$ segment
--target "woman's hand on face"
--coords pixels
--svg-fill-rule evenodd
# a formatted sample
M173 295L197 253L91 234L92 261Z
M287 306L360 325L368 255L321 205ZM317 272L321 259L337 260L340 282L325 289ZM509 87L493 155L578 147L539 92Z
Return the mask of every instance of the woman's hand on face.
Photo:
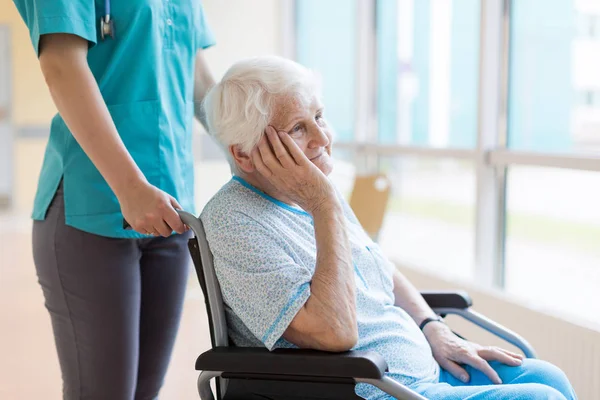
M267 179L274 187L311 214L323 207L336 200L335 193L329 180L306 156L292 139L287 132L278 132L271 126L267 126L264 135L258 145L250 154L256 170Z
M182 233L187 230L176 210L182 208L172 196L146 182L139 185L133 186L118 198L124 218L131 226L134 230L143 234L149 234L166 237L170 236L172 232Z

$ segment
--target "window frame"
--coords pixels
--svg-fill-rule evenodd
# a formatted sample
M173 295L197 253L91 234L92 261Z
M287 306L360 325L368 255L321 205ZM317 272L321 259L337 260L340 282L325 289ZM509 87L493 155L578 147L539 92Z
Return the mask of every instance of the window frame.
M456 159L473 161L476 173L475 272L473 279L485 287L502 289L505 283L506 200L507 172L509 167L519 165L560 168L600 172L600 155L586 154L564 154L511 150L507 145L510 43L512 0L482 0L481 5L478 91L479 105L477 112L477 143L474 149L439 148L405 145L384 145L378 143L376 77L377 67L376 7L379 0L363 0L357 8L358 29L356 34L357 56L357 108L364 112L356 113L356 132L362 133L350 142L336 142L336 148L352 151L359 162L357 173L378 172L380 156L411 156L441 159ZM282 0L282 54L295 60L295 9L297 0Z

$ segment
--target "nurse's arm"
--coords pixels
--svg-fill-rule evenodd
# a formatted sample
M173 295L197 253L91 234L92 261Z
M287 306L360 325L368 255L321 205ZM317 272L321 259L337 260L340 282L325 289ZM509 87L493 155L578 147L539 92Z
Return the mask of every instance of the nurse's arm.
M51 95L58 110L75 139L99 171L118 198L125 217L137 231L143 230L169 235L172 228L178 232L183 232L184 227L174 208L176 201L165 193L150 185L122 142L87 61L88 41L76 35L56 33L42 36L40 40L40 65Z
M194 77L194 110L195 116L202 124L207 132L208 132L203 104L203 101L210 88L215 85L215 81L211 73L205 58L204 55L204 50L199 50L196 55Z
M42 35L40 42L40 65L51 95L58 110L75 138L114 191L116 192L145 178L126 149L118 133L103 99L97 83L88 66L87 58L88 42L80 37L68 34Z

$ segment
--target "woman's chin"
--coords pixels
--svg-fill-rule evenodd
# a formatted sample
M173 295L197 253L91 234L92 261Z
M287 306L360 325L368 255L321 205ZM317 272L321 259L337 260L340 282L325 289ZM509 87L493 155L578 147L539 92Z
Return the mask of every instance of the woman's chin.
M328 154L322 154L322 155L317 158L318 159L311 160L315 166L316 166L327 176L332 172L333 168L333 164L332 160Z

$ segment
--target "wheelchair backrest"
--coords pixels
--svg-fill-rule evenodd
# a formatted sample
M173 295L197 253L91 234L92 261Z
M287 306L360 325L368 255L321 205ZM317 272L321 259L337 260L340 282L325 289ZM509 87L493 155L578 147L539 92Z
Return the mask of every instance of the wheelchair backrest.
M196 237L189 240L188 245L194 264L200 285L203 292L209 321L211 339L212 347L225 346L229 346L228 334L223 302L222 295L214 268L213 257L206 239L204 228L200 219L194 217L194 220L189 222L184 221L195 233Z

